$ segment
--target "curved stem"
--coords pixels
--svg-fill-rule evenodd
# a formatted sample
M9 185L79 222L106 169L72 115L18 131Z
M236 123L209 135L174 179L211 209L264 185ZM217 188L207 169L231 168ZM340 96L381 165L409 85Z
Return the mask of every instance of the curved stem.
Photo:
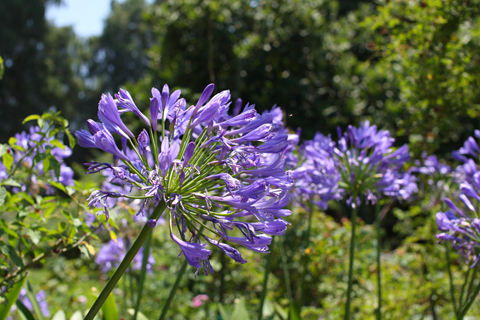
M85 320L93 320L95 316L98 312L119 280L125 272L131 262L153 229L146 224L145 225L137 237L135 241L127 253L115 272L106 285L84 319ZM155 209L152 214L152 218L158 219L162 212L165 210L166 206L163 200Z
M450 254L450 250L448 245L449 244L445 243L446 252L447 268L449 276L450 292L451 297L454 310L456 316L458 319L458 312L457 305L455 297L454 292L453 278L451 268Z
M353 281L353 270L354 262L355 240L355 233L357 213L357 206L355 202L357 197L354 194L353 199L355 207L352 208L351 223L351 235L349 253L349 265L348 280L347 299L345 307L345 315L344 320L350 320L351 297Z
M261 320L263 316L263 306L266 298L268 281L269 276L272 257L272 253L270 252L266 258L264 270L264 279L262 289L262 294L259 309L258 316L258 320ZM275 237L272 237L272 240L270 246L270 250L273 250L273 246Z
M175 295L178 288L180 282L186 269L188 263L186 259L185 259L182 264L180 271L178 272L176 280L170 291L169 295L162 309L162 313L161 314L159 320L161 320L165 319L165 317L168 311L170 305Z
M377 243L376 248L377 270L377 283L378 299L377 320L381 320L381 306L382 302L381 281L381 228L380 213L378 200L375 206L376 233Z
M147 266L150 253L150 246L152 238L152 233L150 233L146 241L143 253L143 257L141 271L139 286L137 296L137 298L133 320L137 319L138 312L140 308L141 299L144 285L144 283L147 271Z
M300 286L300 304L299 302L300 308L303 304L304 295L305 287L305 278L306 274L308 271L308 266L310 258L309 253L308 255L305 251L304 258L303 269L301 281ZM305 250L307 250L309 246L310 242L310 233L312 221L314 205L313 203L310 203L310 210L308 223L304 241L305 241L305 245L304 246Z

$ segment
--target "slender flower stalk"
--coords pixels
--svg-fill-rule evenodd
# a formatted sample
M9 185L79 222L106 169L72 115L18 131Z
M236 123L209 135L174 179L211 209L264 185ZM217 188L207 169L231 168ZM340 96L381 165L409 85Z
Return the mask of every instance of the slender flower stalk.
M129 266L132 260L133 260L147 238L152 231L152 229L146 224L141 231L134 242L122 261L106 285L85 317L84 320L93 320L98 312L101 308L111 292ZM165 202L161 202L155 209L152 215L157 220L161 213L165 210L166 206Z
M349 264L348 279L347 298L345 308L345 315L344 320L350 320L351 306L351 299L353 284L353 279L354 257L355 247L356 243L355 238L355 234L357 215L357 206L353 206L351 210L352 215L351 216L351 235L349 251ZM356 194L353 195L356 197Z
M257 320L262 320L263 316L263 308L267 294L268 282L270 271L271 265L272 255L268 255L265 260L264 273L262 289L260 303ZM273 247L274 241L275 238L272 239L271 247Z
M382 231L381 229L380 210L378 201L375 205L376 236L377 238L376 248L377 268L377 287L378 299L377 320L381 320L381 308L382 302L381 279L381 233Z
M173 285L170 289L169 295L163 307L162 308L161 314L159 318L159 320L164 320L166 316L169 309L171 303L175 295L178 288L180 282L186 270L187 265L188 261L184 260L182 263L181 267L177 274L177 277L174 284Z

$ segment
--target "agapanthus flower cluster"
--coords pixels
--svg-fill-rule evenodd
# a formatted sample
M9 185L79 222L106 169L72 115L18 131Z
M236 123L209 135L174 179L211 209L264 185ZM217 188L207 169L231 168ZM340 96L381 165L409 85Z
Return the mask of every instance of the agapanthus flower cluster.
M107 171L126 189L117 191L101 190L93 192L89 199L90 207L102 207L108 220L111 200L120 198L142 200L137 215L147 215L147 226L154 227L165 206L165 218L169 226L172 240L176 242L190 265L204 269L206 274L214 272L208 260L212 250L207 249L207 243L216 246L235 261L241 263L246 262L238 250L227 243L233 243L258 252L267 252L272 236L284 234L287 224L283 217L292 213L284 208L288 203L287 192L293 182L286 172L284 151L288 143L288 135L275 128L272 113L258 114L253 105L248 104L241 111L241 102L237 104L232 115L228 113L230 105L230 91L222 91L211 98L215 87L211 84L206 87L195 105L189 106L178 90L171 93L166 84L161 91L153 88L150 103L150 117L145 116L137 106L128 92L122 89L114 96L103 94L98 107L98 116L101 122L87 121L88 130L76 131L80 146L101 149L113 155L113 163L90 162L88 173ZM135 135L122 121L121 114L132 111L145 125L145 129ZM114 136L121 138L121 149L117 146Z
M40 308L41 312L44 317L49 317L51 316L46 299L46 294L44 290L39 290L35 297L38 304ZM18 300L22 302L25 307L29 310L33 312L34 311L33 306L28 296L27 295L27 291L23 288L22 288L18 297ZM11 312L14 312L16 310L16 306L14 304L11 309ZM7 320L12 319L12 317L7 317Z
M126 242L121 238L115 239L117 240L112 239L107 243L102 245L95 259L95 263L100 266L102 272L107 272L116 269L124 258L129 248L128 247ZM143 256L143 246L134 258L130 266L134 270L140 270L142 266ZM152 255L149 255L146 267L147 272L152 272L152 267L155 263L155 260Z
M53 169L49 167L48 173L54 180L66 186L73 186L73 178L74 174L73 170L64 163L64 159L70 156L72 153L71 149L67 146L62 147L51 144L55 137L48 137L42 134L40 127L36 126L30 128L28 133L24 131L20 133L14 134L15 142L12 148L7 151L13 155L13 163L12 167L23 168L27 170L21 171L29 175L25 177L26 182L21 186L19 190L15 189L14 191L18 191L34 193L38 193L38 188L42 187L46 189L47 193L52 193L54 189L50 185L39 183L38 177L45 174L44 169L43 161L33 161L37 155L45 153L48 147L51 154L60 165L59 174L57 178ZM9 178L10 173L2 162L0 164L0 179L5 179Z
M446 196L452 194L452 184L457 185L458 187L457 180L458 174L448 165L439 160L436 155L429 155L425 152L423 152L420 159L414 160L414 166L410 169L412 173L415 173L419 179L419 185L422 190L428 189L432 196L427 199L428 200L427 209L437 205Z
M451 246L459 252L465 261L473 267L477 264L480 257L479 253L480 245L480 222L478 201L480 201L480 174L478 163L480 153L480 149L477 143L473 137L469 137L461 149L452 153L454 159L462 162L455 171L456 174L455 179L459 184L457 200L458 206L451 200L447 198L444 200L450 210L443 212L438 212L436 216L436 221L439 229L442 233L436 235L439 240L451 242ZM480 130L475 130L475 137L480 138Z
M305 142L300 148L299 153L301 164L293 172L293 176L295 180L295 186L294 191L295 197L301 205L309 201L323 209L327 209L329 200L337 201L342 199L345 191L339 187L340 175L335 164L335 160L332 155L323 150L331 148L335 145L330 137L317 133L313 140Z
M347 132L343 133L338 129L339 140L335 143L330 137L317 133L314 139L305 143L303 147L304 163L295 172L294 177L297 185L303 194L319 195L320 199L317 204L324 208L329 200L338 200L345 196L347 197L347 202L353 207L360 203L360 196L364 196L367 202L376 203L378 197L384 196L405 199L409 198L417 189L414 176L409 172L405 172L403 168L405 162L409 160L408 147L405 145L395 150L393 146L394 140L386 130L377 130L376 126L365 121L358 127L349 126Z
M472 267L476 265L480 258L479 252L480 246L480 219L478 214L480 197L480 172L475 172L471 178L460 184L460 194L457 199L460 200L458 207L452 200L447 198L444 200L450 210L443 212L438 212L436 216L436 221L439 229L442 233L436 235L439 240L451 242L451 246L460 253L464 260Z

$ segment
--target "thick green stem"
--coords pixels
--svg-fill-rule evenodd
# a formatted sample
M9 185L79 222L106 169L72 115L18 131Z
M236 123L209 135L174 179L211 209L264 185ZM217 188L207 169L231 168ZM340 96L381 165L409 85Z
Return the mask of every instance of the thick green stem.
M351 235L349 253L349 263L348 282L347 295L347 299L345 307L345 315L344 319L349 320L350 318L351 299L353 280L354 255L355 247L355 232L356 226L357 212L356 195L354 195L352 200L355 207L352 208L351 223Z
M139 286L137 296L137 298L133 320L137 319L138 312L140 308L141 299L144 285L144 283L147 271L147 266L150 253L150 248L152 236L152 233L150 233L146 241L143 253L143 257L141 271Z
M307 228L305 235L304 242L305 240L304 248L305 250L304 255L304 259L302 276L300 286L300 298L299 302L300 307L303 306L304 293L305 289L305 281L306 275L308 272L308 266L310 258L309 254L306 251L308 248L310 244L310 233L312 221L314 205L313 203L310 203L310 210Z
M446 253L447 267L447 268L449 276L450 289L450 293L454 310L456 316L458 319L458 311L455 297L454 293L454 289L453 278L451 269L450 252L449 246L446 242L445 245Z
M380 213L378 200L375 206L376 233L377 241L376 249L377 269L377 285L378 299L377 320L381 320L381 306L382 302L381 281L381 228Z
M264 277L262 292L259 309L258 316L258 320L262 320L263 314L263 308L266 297L267 291L268 280L270 272L270 269L272 257L272 253L268 254L265 260ZM274 250L273 249L274 237L272 237L272 240L270 246L270 251Z
M146 223L145 225L117 269L89 311L83 320L93 320L96 315L100 309L119 280L125 272L128 267L141 247L148 237L152 230ZM155 209L152 215L152 219L158 219L166 207L165 203L162 201Z
M180 271L178 272L176 280L170 291L169 295L162 309L162 312L160 316L159 320L161 320L165 319L165 317L168 311L170 305L175 295L178 288L180 282L185 272L188 263L186 259L185 259L182 264Z

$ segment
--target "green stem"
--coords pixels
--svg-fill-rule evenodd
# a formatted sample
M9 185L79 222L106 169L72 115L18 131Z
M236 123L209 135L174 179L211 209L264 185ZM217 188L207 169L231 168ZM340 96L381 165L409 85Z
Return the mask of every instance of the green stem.
M132 268L129 268L128 271L128 275L130 290L130 303L132 307L134 304L134 300L135 294L134 296L133 279Z
M472 269L468 268L464 282L462 286L460 298L459 303L459 309L461 309L463 304L463 299L466 285L468 282L468 280L471 270Z
M285 237L283 237L281 243L280 247L282 262L282 267L284 275L286 291L287 293L287 297L289 301L289 307L290 309L288 315L288 319L290 320L291 318L292 312L291 308L292 309L294 305L292 295L290 280L288 265L288 261L284 245Z
M272 253L270 253L266 258L264 270L264 279L263 283L262 292L260 303L258 316L258 320L262 320L263 314L263 306L266 298L268 281L269 276L272 257ZM270 249L272 252L273 248L274 240L276 238L272 237L272 240L270 245Z
M459 320L463 320L463 319L472 305L473 303L476 299L480 292L480 283L479 283L473 292L473 293L470 297L470 298L466 304L462 309L458 318ZM474 277L472 277L472 284L474 280Z
M450 289L450 293L454 310L456 316L458 319L458 311L454 293L454 289L453 278L451 269L450 252L449 246L446 242L445 244L446 252L447 268L449 276Z
M141 271L139 286L138 290L137 299L133 320L137 319L138 312L140 308L141 299L144 285L144 283L147 271L147 266L150 253L150 248L152 237L152 233L150 233L145 243L145 247L144 247L142 264Z
M162 309L162 313L161 314L159 320L161 320L165 319L165 317L168 311L170 305L175 295L178 288L180 282L186 269L188 263L186 259L185 259L182 264L180 271L178 272L176 280L170 291L169 295Z
M377 283L378 299L377 320L381 320L381 306L382 302L381 281L381 229L380 212L378 200L375 206L376 233L377 241L376 249L377 267Z
M308 266L310 258L310 257L304 250L304 259L302 276L300 286L300 307L303 306L304 293L305 289L305 278L308 271ZM309 246L310 242L310 233L312 221L314 205L313 203L310 203L310 210L307 228L304 240L305 242L304 248L307 250Z
M353 280L354 255L355 247L355 233L357 213L356 194L354 194L352 200L355 207L352 208L351 223L351 235L349 253L349 265L348 280L347 299L345 307L345 315L344 320L350 320L351 299Z
M145 241L152 230L146 223L145 225L117 269L89 311L84 320L93 320L96 315L100 309L119 280L125 272L131 262ZM165 210L166 206L163 200L155 209L152 215L152 219L158 219L162 212Z

